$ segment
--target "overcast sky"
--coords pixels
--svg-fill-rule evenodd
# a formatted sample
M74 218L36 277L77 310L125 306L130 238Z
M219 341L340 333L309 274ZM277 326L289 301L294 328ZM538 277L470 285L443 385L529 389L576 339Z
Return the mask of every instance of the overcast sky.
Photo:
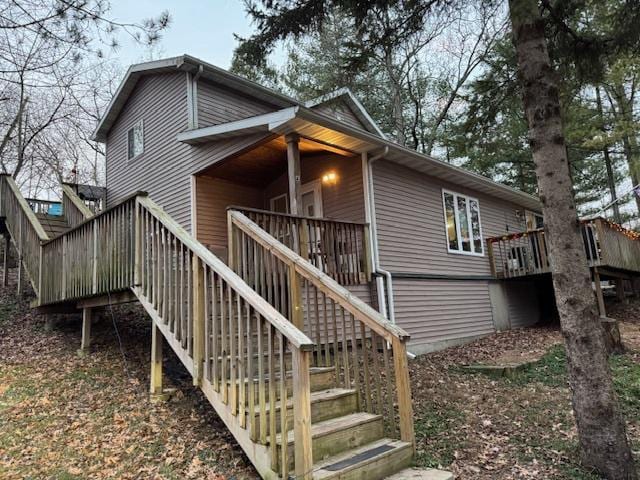
M154 57L169 57L187 53L224 68L229 68L236 42L233 35L235 33L246 37L251 31L251 24L245 13L242 0L112 0L112 17L121 22L137 22L142 19L155 16L164 10L168 10L173 18L169 29L165 31L159 47L154 50ZM123 66L147 59L143 48L122 36L122 45L117 53Z

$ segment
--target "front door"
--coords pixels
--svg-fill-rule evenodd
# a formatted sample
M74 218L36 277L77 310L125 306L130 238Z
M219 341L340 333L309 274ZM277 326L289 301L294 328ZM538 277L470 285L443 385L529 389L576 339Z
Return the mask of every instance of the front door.
M314 180L316 181L309 182L301 186L301 193L302 201L301 216L320 218L323 216L321 184L319 180Z
M321 184L320 180L316 180L306 183L301 186L301 196L302 202L300 215L309 217L320 218L323 216L322 198ZM279 213L289 213L289 199L288 194L282 194L270 199L270 207L271 211Z

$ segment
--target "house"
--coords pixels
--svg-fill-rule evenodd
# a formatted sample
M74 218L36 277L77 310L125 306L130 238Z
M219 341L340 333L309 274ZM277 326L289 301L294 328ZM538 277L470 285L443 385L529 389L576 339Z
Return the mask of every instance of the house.
M525 214L540 214L538 199L448 164L404 148L386 139L364 108L347 90L305 105L191 57L180 57L132 66L97 129L94 137L106 144L108 205L142 188L176 220L221 258L226 259L227 237L226 208L236 206L371 224L375 283L350 287L364 300L377 306L411 335L410 351L417 354L461 342L495 331L494 312L502 307L495 304L506 299L510 326L534 324L541 316L533 282L515 282L504 287L496 286L484 238L526 230ZM336 175L333 183L322 179L327 173ZM286 156L299 156L299 167ZM471 228L474 241L465 240ZM493 293L497 288L506 288L506 293ZM299 191L289 196L291 186ZM139 136L140 148L134 145Z
M42 313L83 310L83 350L89 346L92 309L117 302L139 301L153 321L150 390L156 399L166 396L162 380L162 347L170 346L264 478L383 478L412 463L415 447L407 356L439 349L502 329L533 324L552 310L548 254L538 199L389 141L350 91L341 90L305 104L185 55L131 66L94 133L95 140L106 143L106 208L96 214L84 203L104 204L104 195L83 187L63 185L62 215L52 218L48 205L23 198L10 177L0 175L0 228L19 253L19 268L37 293L35 304ZM600 218L583 223L583 236L604 316L600 278L616 277L621 283L640 272L640 242L637 235Z

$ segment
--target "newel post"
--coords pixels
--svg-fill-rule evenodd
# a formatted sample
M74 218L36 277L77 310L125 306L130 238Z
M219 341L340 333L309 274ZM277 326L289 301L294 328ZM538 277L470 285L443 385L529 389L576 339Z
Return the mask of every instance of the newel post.
M294 326L304 332L304 313L302 295L302 289L300 277L297 273L295 267L295 263L291 263L289 266L289 293L291 305L291 320Z
M93 248L92 257L92 290L95 295L98 290L98 274L97 270L98 244L98 221L94 220L92 223Z
M491 270L491 274L493 277L497 277L497 271L495 262L495 258L493 241L489 240L487 242L487 254L490 265Z
M371 238L370 224L368 223L363 226L363 252L364 272L367 282L371 281L373 270L373 256Z
M303 350L292 348L293 386L294 430L295 474L296 479L301 479L308 480L312 479L313 460L312 449L311 418L311 408L310 361L311 351Z
M141 217L142 213L141 206L136 199L134 213L135 217L134 236L134 285L137 288L142 285L142 222Z
M205 326L204 272L202 262L197 255L193 252L192 261L193 282L192 280L193 296L193 360L194 365L193 372L193 385L200 386L202 382L202 376L204 360Z
M401 440L412 444L415 450L415 439L413 417L413 411L409 375L406 344L403 340L394 337L392 342L397 396L399 416L399 423Z

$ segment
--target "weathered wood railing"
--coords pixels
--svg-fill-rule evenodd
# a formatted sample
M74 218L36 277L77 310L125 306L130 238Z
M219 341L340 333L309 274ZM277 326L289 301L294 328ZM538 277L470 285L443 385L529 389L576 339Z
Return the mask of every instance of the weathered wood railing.
M276 449L276 431L287 432L287 415L276 416L276 400L287 398L288 357L291 356L291 380L293 388L295 459L295 478L311 478L312 459L311 446L310 359L314 344L225 264L189 235L148 198L139 197L136 227L136 287L150 311L155 311L166 338L173 339L175 349L186 365L192 364L194 378L214 405L223 403L240 426L248 431L251 439L271 446L271 469L281 472L283 478L289 478L290 453L288 448ZM276 427L276 420L282 424Z
M369 227L366 223L349 222L337 220L292 215L241 207L230 207L230 210L240 211L279 241L307 260L317 268L343 285L354 285L370 282L372 269L369 242Z
M500 278L509 278L541 274L550 272L549 253L546 242L544 229L516 233L487 239L488 255L493 275ZM582 236L586 257L590 267L605 266L618 269L640 272L640 240L636 234L602 218L582 220Z
M63 184L62 187L62 203L64 215L68 223L71 227L75 226L92 217L94 214L81 199L80 199L69 185Z
M0 216L5 217L5 223L11 237L12 242L18 254L20 265L24 265L29 279L36 294L40 293L40 276L42 256L41 242L48 240L48 236L36 218L35 214L21 194L11 175L0 175Z
M23 243L32 230L37 233L39 225L30 209L9 177L2 179L1 210L9 218L13 237L15 220L23 218L15 235L19 245L38 247L24 259L36 258L35 267L29 273L40 280L39 305L45 305L108 294L131 288L174 350L227 425L258 466L279 471L287 478L291 464L297 478L310 479L312 467L310 366L315 344L220 260L193 238L144 194L139 193L79 224L51 241L43 234ZM276 431L289 431L287 415L279 415L276 402L287 398L290 385L293 391L295 459L288 448L277 448ZM262 465L252 440L261 440L264 448Z
M406 343L409 337L403 330L387 321L384 317L311 263L286 246L240 211L228 211L229 230L229 264L249 285L314 341L313 366L335 366L337 384L358 391L361 406L365 411L384 415L387 434L414 443L411 397L409 386Z
M57 206L59 207L62 204L58 201L46 200L41 199L27 198L26 201L29 206L34 213L39 214L49 214L51 208Z
M83 221L56 238L42 243L42 290L39 297L40 304L48 304L110 293L133 287L135 205L137 195L134 195L96 216Z

